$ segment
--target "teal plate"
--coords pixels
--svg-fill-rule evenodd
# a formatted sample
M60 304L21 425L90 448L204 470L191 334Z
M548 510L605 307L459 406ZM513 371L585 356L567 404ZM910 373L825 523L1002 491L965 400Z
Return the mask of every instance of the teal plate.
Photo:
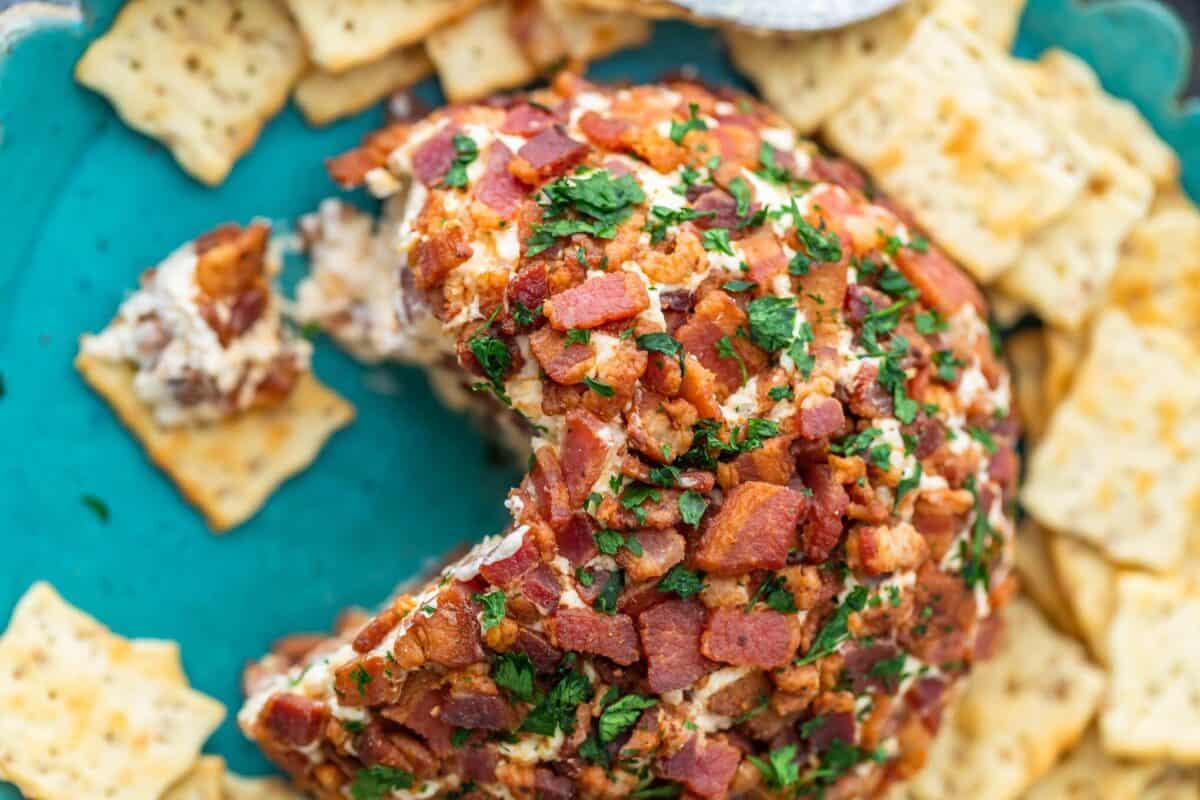
M503 522L502 498L516 476L467 424L433 400L424 377L412 368L364 368L318 341L315 371L357 405L360 419L333 439L310 470L283 486L254 520L224 537L214 537L96 397L85 388L71 367L78 334L103 327L138 274L180 243L218 223L261 216L290 221L336 190L321 169L322 158L351 146L382 118L378 109L325 129L312 130L290 108L268 125L257 145L219 189L205 189L185 176L161 147L123 126L104 101L72 83L71 68L91 38L107 28L118 3L97 3L83 23L40 30L18 41L0 65L0 218L7 243L0 249L0 368L6 389L0 400L0 623L33 580L48 579L70 600L126 636L178 638L193 685L227 703L231 716L208 744L238 772L262 773L269 767L239 735L232 718L240 702L238 679L242 664L284 633L325 629L343 606L378 602L395 583L456 543L496 530ZM1111 2L1078 9L1071 0L1032 0L1018 49L1030 55L1051 44L1066 46L1096 64L1109 88L1133 99L1183 155L1193 195L1200 186L1200 108L1175 104L1190 52L1179 20L1146 2ZM593 78L645 81L677 69L683 57L711 82L737 82L713 34L682 24L663 24L650 45L594 65ZM86 494L101 498L112 514L106 522L81 501ZM441 99L429 83L419 91L431 103ZM0 799L17 797L0 786Z

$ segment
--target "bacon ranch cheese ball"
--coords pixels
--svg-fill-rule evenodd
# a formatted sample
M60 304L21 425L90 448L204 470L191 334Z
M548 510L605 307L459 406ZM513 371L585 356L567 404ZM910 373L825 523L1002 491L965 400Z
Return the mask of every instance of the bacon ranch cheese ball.
M995 639L999 608L1012 590L1010 504L1017 472L1007 376L992 350L983 298L966 277L850 169L799 141L778 117L750 100L682 83L617 89L595 87L567 73L550 89L498 103L445 108L417 124L393 126L330 165L339 181L407 197L394 245L404 264L398 306L422 298L463 370L536 429L529 473L507 502L513 522L416 594L402 595L367 622L314 647L293 641L249 671L241 727L303 786L325 798L458 797L869 797L918 770L953 688Z
M312 345L283 326L280 298L272 291L271 281L281 267L276 259L268 257L269 226L257 222L244 229L232 224L220 227L179 248L160 264L142 274L140 288L125 300L112 322L100 334L83 336L80 351L85 355L136 366L133 388L139 399L151 409L157 424L167 427L216 421L245 410L277 406L287 398L300 376L309 369Z

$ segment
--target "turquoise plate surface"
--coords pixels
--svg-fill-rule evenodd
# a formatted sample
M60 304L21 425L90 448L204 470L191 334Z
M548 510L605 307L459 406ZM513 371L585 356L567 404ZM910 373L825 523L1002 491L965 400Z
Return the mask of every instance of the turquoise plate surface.
M270 769L235 728L241 666L285 633L325 629L343 606L378 602L398 582L456 543L494 531L503 523L502 497L516 476L467 423L432 400L425 378L414 369L361 367L321 340L317 345L316 372L358 405L359 420L334 438L311 469L282 488L253 521L223 537L214 536L70 367L78 334L103 327L139 273L180 243L223 221L263 216L290 221L336 190L321 168L322 158L351 146L382 118L378 109L322 130L310 129L291 108L268 125L257 145L219 189L206 189L185 176L161 147L122 125L105 102L72 82L71 68L90 40L108 27L118 2L97 2L83 23L40 30L15 43L0 64L0 227L0 369L6 389L0 403L0 628L16 600L35 579L51 580L69 600L126 636L178 638L193 685L225 702L231 714L207 746L244 774ZM1107 2L1077 8L1073 0L1031 0L1017 50L1031 56L1052 43L1077 51L1096 66L1110 89L1134 100L1182 154L1193 195L1200 189L1200 106L1175 104L1189 54L1188 40L1177 18L1147 2ZM738 82L712 33L682 24L663 24L650 45L594 65L592 77L647 81L689 62L708 81ZM102 499L112 514L105 522L81 500L86 494ZM431 82L419 91L429 102L441 99ZM13 800L17 793L0 785L0 799Z

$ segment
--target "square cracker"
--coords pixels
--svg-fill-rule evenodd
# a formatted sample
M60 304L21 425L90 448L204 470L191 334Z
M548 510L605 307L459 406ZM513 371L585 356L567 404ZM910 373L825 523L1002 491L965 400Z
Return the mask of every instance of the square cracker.
M1140 796L1138 800L1200 800L1200 774L1195 768L1187 769L1168 766L1148 785Z
M138 662L143 673L153 678L175 686L187 687L189 683L183 668L178 642L167 640L137 639L131 641L131 648L134 654L134 660Z
M79 82L106 96L127 124L165 144L183 168L203 183L214 185L222 182L239 156L251 147L265 122L285 104L291 88L306 67L305 45L283 6L275 0L192 0L184 5L175 0L130 0L121 10L110 30L92 44L74 69Z
M223 775L222 786L222 800L307 800L307 796L293 789L283 781L277 778L246 778L227 772Z
M1027 0L970 0L977 14L977 29L982 36L1006 51L1012 47Z
M540 0L546 16L557 30L569 58L586 61L601 58L622 49L639 46L649 40L653 30L652 24L640 15L589 10L571 6L561 0Z
M309 122L315 125L323 125L343 117L358 113L394 92L417 83L432 73L432 66L423 47L415 46L398 50L376 61L358 66L336 75L319 69L311 70L297 85L294 95L296 103Z
M1071 608L1077 630L1093 657L1102 664L1108 664L1107 645L1108 631L1116 601L1116 582L1119 569L1107 561L1097 549L1072 537L1047 533L1047 549L1064 598Z
M393 50L418 43L436 29L459 18L480 4L481 0L285 0L309 45L309 52L314 62L326 71L341 72L361 64L376 61Z
M899 796L917 800L945 800L949 798L970 798L974 800L1015 800L1080 739L1100 703L1105 675L1088 662L1081 646L1054 631L1027 600L1019 597L1006 608L1007 624L996 655L979 665L966 684L959 704L950 712L932 746L924 769L912 778Z
M1174 763L1200 764L1200 636L1200 585L1188 579L1152 577L1144 574L1125 574L1118 579L1116 608L1109 634L1110 684L1101 718L1101 734L1108 753L1141 759L1163 758Z
M538 69L525 53L513 34L513 10L508 2L494 2L478 9L460 20L433 33L426 41L428 53L435 67L447 98L453 102L465 102L481 98L496 91L515 88L532 81L538 75Z
M1194 524L1200 496L1200 398L1200 355L1181 335L1163 328L1138 328L1123 314L1109 311L1094 325L1088 354L1065 401L1055 413L1045 437L1033 453L1022 498L1025 507L1043 525L1092 543L1116 563L1163 571L1178 567L1184 555L1188 531Z
M1076 201L1063 216L1040 231L1029 241L1012 268L1000 278L999 285L1008 293L1028 302L1046 322L1069 330L1078 330L1107 291L1109 281L1116 267L1122 242L1133 227L1147 215L1154 193L1153 184L1142 172L1129 165L1113 151L1097 148L1095 169Z
M163 795L162 800L223 800L222 780L225 773L225 760L217 756L203 756L190 771Z
M224 531L250 518L283 481L307 467L313 461L328 438L354 418L354 407L306 373L285 403L276 409L247 412L211 425L167 429L160 427L133 389L134 369L81 353L75 363L87 383L110 404L120 419L142 443L150 459L168 474L188 500L198 507L215 531Z
M1151 178L1156 185L1165 187L1173 183L1179 174L1179 164L1177 154L1158 137L1151 126L1131 103L1106 93L1093 69L1079 57L1060 49L1052 48L1043 53L1039 61L1022 66L1032 87L1062 119L1091 143L1115 151L1128 163Z
M48 583L37 583L19 600L7 631L0 639L0 778L14 783L26 796L55 800L106 798L110 800L156 800L195 764L200 748L226 715L221 703L192 690L147 674L133 644L109 631L97 621L67 604Z
M1156 213L1136 227L1125 242L1118 267L1110 282L1107 303L1122 310L1139 325L1159 325L1178 329L1200 342L1200 212L1188 207L1174 207Z
M1016 538L1015 567L1020 578L1021 587L1058 629L1071 635L1075 635L1076 627L1070 605L1064 596L1049 553L1049 539L1053 536L1027 517L1019 527Z
M1092 169L1092 150L1078 135L1061 125L1031 91L1005 52L953 20L936 13L923 19L898 57L881 70L855 100L828 118L823 129L833 147L865 167L881 188L912 213L921 226L978 279L988 282L1014 263L1023 245L1040 229L1063 214L1078 195Z
M1161 768L1155 764L1142 764L1115 758L1104 752L1094 727L1070 754L1031 788L1022 800L1140 800L1145 790Z
M757 87L767 101L804 134L812 133L834 111L846 103L857 89L868 82L880 67L900 53L920 20L937 4L936 0L914 0L879 17L837 30L811 34L773 35L732 28L726 29L725 36L734 63Z

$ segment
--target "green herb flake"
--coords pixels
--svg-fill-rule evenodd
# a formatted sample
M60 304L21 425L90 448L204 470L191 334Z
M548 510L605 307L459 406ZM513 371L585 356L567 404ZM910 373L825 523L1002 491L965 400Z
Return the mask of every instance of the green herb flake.
M553 736L558 728L567 733L574 732L576 707L591 700L594 692L591 683L584 674L574 670L567 670L555 686L530 712L522 724L520 730L546 736Z
M689 116L683 122L672 120L669 135L671 140L676 144L681 144L688 133L692 131L708 131L708 124L698 115L699 107L696 103L690 103L689 108Z
M542 306L540 305L535 309L529 309L525 305L518 301L514 306L512 312L513 319L518 325L525 326L532 325L538 317L542 315Z
M761 582L745 608L747 612L752 611L754 607L761 599L769 608L782 613L794 613L798 611L794 598L784 579L779 575L771 573Z
M650 210L643 230L650 233L651 244L660 243L665 239L669 229L684 222L714 216L716 211L700 211L687 207L676 209L664 206L654 205Z
M496 590L486 594L477 593L473 595L473 600L484 609L481 620L482 628L485 632L499 624L505 617L506 594L501 590Z
M777 402L794 398L794 388L789 384L775 386L770 388L768 392L769 398Z
M791 343L797 314L795 299L770 296L753 299L747 306L749 321L750 338L753 343L770 353L776 352Z
M947 383L953 383L958 377L958 369L967 363L963 360L958 358L949 350L937 350L932 355L932 360L937 369L937 375L940 380Z
M771 751L765 761L754 756L748 756L748 760L760 771L770 788L778 790L786 789L799 781L799 766L796 756L797 747L794 743Z
M895 507L899 507L903 497L919 486L922 475L922 466L921 462L917 461L912 474L901 479L896 488L895 497Z
M351 800L382 800L390 795L393 791L409 789L413 784L414 776L407 771L381 764L377 764L370 767L358 770L351 786Z
M461 748L466 742L472 733L471 729L456 727L451 734L451 743L454 748Z
M610 397L614 396L615 392L614 388L610 385L594 379L590 377L585 377L583 381L586 386L597 394L603 397Z
M751 199L751 191L750 187L744 179L739 176L729 182L728 187L730 193L736 201L736 214L739 218L748 215Z
M687 490L680 495L678 502L682 520L685 524L697 527L709 503L699 492L692 490Z
M526 257L534 256L553 246L559 238L583 233L600 238L611 239L616 236L617 227L631 216L635 207L645 201L645 195L640 185L632 175L625 175L615 178L607 170L599 169L557 179L544 187L538 201L543 210L541 222L532 225L532 233L526 244Z
M665 593L673 593L685 599L690 598L704 589L703 577L698 573L690 570L677 563L660 580L657 586L658 591Z
M644 710L655 707L659 700L634 694L624 696L607 706L601 714L599 719L598 728L600 743L607 744L611 742L634 725Z
M442 182L444 187L461 188L466 187L469 181L466 167L477 159L479 153L476 142L470 137L463 134L455 134L452 140L455 153L455 158Z
M367 688L374 679L362 666L357 666L350 672L350 678L354 681L358 694L365 697Z
M968 435L980 443L988 454L995 454L998 448L994 439L989 432L977 426L970 426L967 430Z
M624 573L621 569L610 574L593 603L593 608L599 612L611 615L616 613L618 599L625 586Z
M731 280L722 284L722 290L738 293L751 290L758 288L758 283L754 281L744 280Z
M914 322L917 332L924 336L928 336L947 331L949 330L949 324L937 310L930 310L923 312L917 313L914 318Z
M110 510L106 502L99 497L93 494L85 494L81 496L81 503L93 513L101 523L107 524L111 517Z
M504 689L517 699L527 703L536 703L536 693L534 679L535 671L532 663L527 654L511 650L498 656L493 666L492 679L499 687Z
M841 644L849 638L848 620L851 613L861 611L865 606L870 593L866 586L855 586L828 618L815 638L807 654L796 661L797 665L808 664L835 652Z
M704 231L702 242L705 250L708 251L719 252L731 256L735 255L731 244L729 230L724 228L710 228Z

